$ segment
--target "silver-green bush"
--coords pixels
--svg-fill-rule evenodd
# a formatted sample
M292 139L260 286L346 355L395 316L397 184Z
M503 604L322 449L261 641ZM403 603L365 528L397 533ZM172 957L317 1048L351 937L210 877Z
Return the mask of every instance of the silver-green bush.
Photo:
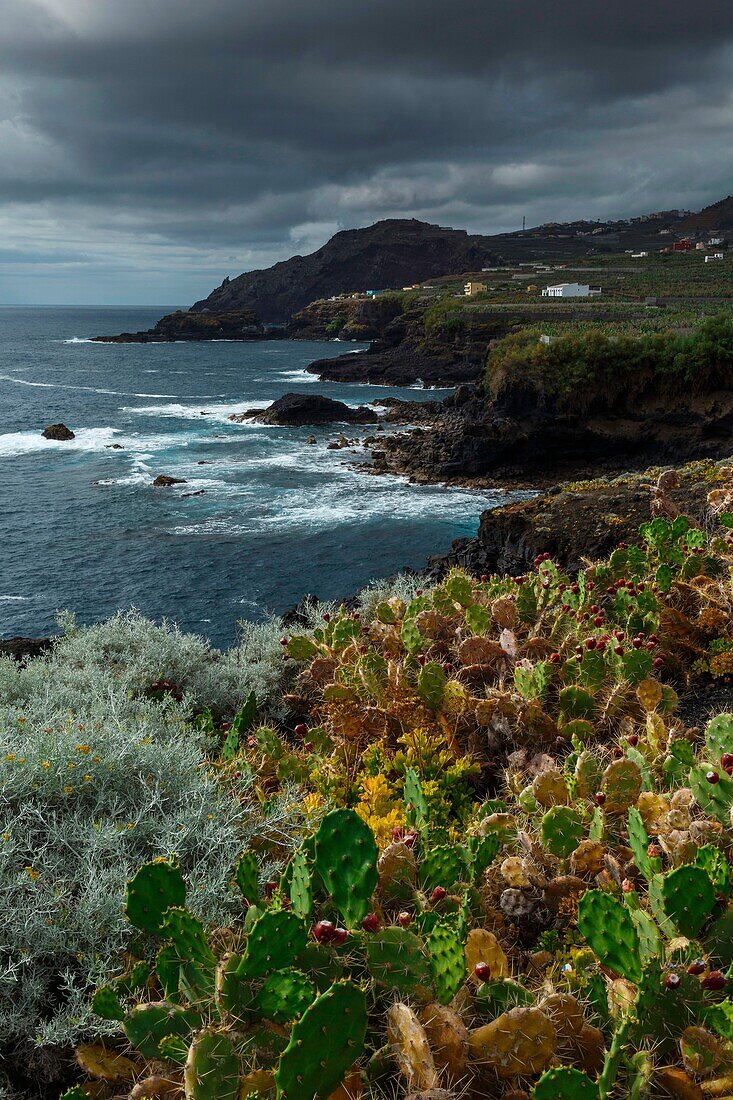
M44 1075L54 1072L47 1048L62 1047L104 1026L88 1014L89 992L117 966L129 932L122 909L125 882L143 861L158 855L177 854L190 885L192 906L206 922L221 922L239 901L228 883L238 855L254 834L279 835L286 847L300 824L297 796L281 798L265 815L241 778L218 782L206 764L204 737L187 721L187 713L208 703L224 713L234 712L251 689L261 701L269 694L277 711L279 681L283 674L277 627L259 628L231 654L220 655L198 640L167 626L158 627L136 615L117 615L105 625L67 633L50 655L19 666L7 658L0 661L0 962L0 1044L8 1065L44 1065ZM174 680L186 692L182 701L149 699L145 691L156 677Z

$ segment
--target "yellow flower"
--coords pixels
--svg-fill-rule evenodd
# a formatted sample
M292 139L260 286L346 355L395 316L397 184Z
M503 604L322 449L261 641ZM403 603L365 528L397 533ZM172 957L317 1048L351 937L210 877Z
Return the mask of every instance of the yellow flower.
M86 773L83 775L83 779L86 783L87 782L91 781L93 777L90 773Z
M72 770L76 768L76 764L73 762L71 762L67 764L67 768Z
M6 762L14 762L16 759L16 755L13 753L8 753L5 757Z
M29 865L25 865L25 870L32 881L36 881L39 876L39 872Z
M73 792L75 788L71 785L66 785L64 788L64 792L65 794L69 794Z
M9 841L11 836L11 834L7 832L6 832L2 834L2 840L5 841Z
M87 754L90 750L90 746L86 744L77 744L75 747L77 752Z
M25 716L21 715L20 717L19 715L17 720L19 724L23 724L27 722L27 718Z
M43 760L41 766L46 770L50 769L51 763L47 760Z

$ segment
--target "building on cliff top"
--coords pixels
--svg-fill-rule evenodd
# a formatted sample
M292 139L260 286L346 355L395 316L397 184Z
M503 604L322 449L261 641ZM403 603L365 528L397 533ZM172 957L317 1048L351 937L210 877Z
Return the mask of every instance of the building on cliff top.
M545 287L542 291L542 297L563 298L572 298L597 296L602 293L602 288L598 287L590 286L586 284L572 283L567 282Z

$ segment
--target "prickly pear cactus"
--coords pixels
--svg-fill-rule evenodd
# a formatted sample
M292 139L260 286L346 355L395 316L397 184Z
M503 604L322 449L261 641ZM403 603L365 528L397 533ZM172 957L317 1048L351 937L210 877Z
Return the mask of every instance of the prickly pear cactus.
M259 894L259 870L257 858L254 852L248 851L241 855L238 861L235 873L235 880L244 898L252 904L257 902Z
M130 1043L144 1058L156 1058L160 1056L159 1042L168 1036L173 1035L189 1038L195 1029L201 1026L201 1020L197 1013L166 1002L154 1002L135 1006L124 1020L123 1029Z
M298 916L307 919L310 915L313 903L311 879L311 874L307 855L304 849L300 848L294 855L291 862L291 869L289 891L293 912Z
M409 993L420 987L430 987L432 976L429 958L423 953L418 937L408 929L394 926L385 928L367 939L367 956L368 970L375 982L403 993Z
M124 1019L124 1011L118 993L112 985L105 985L97 989L92 998L91 1008L94 1013L104 1019L120 1021Z
M268 976L258 993L253 1006L265 1019L270 1019L277 1023L287 1023L300 1017L314 1000L316 993L314 985L306 975L297 970L279 970Z
M214 1030L203 1030L193 1039L185 1065L184 1082L186 1100L237 1100L240 1067L231 1042L226 1034Z
M442 702L446 683L446 676L442 666L436 662L428 662L420 669L417 679L418 694L430 709L437 710Z
M632 806L628 813L628 833L629 845L632 850L636 867L648 882L658 870L648 853L649 837L640 812L636 807Z
M698 866L684 865L662 877L661 888L662 909L680 934L689 938L695 937L709 918L715 902L715 890L706 872Z
M549 1019L539 1009L532 1007L516 1007L491 1022L471 1032L469 1036L469 1047L472 1058L479 1066L484 1065L491 1067L502 1078L539 1073L546 1067L553 1055L556 1044L555 1030Z
M456 845L442 845L430 849L424 853L419 865L418 872L421 884L425 890L431 890L437 886L448 888L465 877L466 867L460 851Z
M591 948L603 964L634 983L640 981L642 973L639 938L628 909L615 898L598 890L590 890L581 898L578 908L578 926Z
M427 1034L416 1014L408 1005L397 1002L390 1007L387 1013L387 1035L389 1047L397 1063L398 1068L410 1090L426 1091L437 1088L440 1082Z
M630 759L614 760L605 770L601 780L601 789L605 795L604 809L607 814L615 816L625 814L636 801L642 789L642 775L638 766Z
M720 768L711 764L705 763L691 767L689 777L689 785L692 790L697 802L706 813L714 817L725 826L730 826L730 814L733 807L733 780ZM711 783L709 778L713 773L716 777L715 781Z
M546 1070L535 1087L533 1094L533 1100L597 1100L599 1095L598 1086L584 1073L577 1069L570 1067L563 1067Z
M427 945L437 1000L442 1004L448 1004L462 986L466 976L466 969L463 940L456 921L443 920L436 924L427 937Z
M256 920L249 933L243 958L237 970L238 977L250 979L262 976L275 969L280 969L293 963L307 943L307 928L304 921L293 912L286 910L265 912Z
M378 880L377 869L377 846L371 829L353 810L340 809L329 812L323 819L315 838L315 865L325 887L348 927L356 927L368 912L372 896Z
M564 806L554 806L548 810L542 818L541 833L543 843L553 855L566 859L575 850L583 835L584 829L583 821L578 813L570 807Z
M160 931L166 910L172 906L184 906L186 896L186 887L179 868L168 860L156 860L143 865L128 883L126 890L125 912L129 921L136 927L147 932L156 933Z
M367 1008L365 995L356 985L346 982L339 982L317 998L293 1027L288 1045L281 1056L275 1075L278 1096L286 1100L313 1100L317 1097L327 1098L341 1082L346 1072L363 1052L367 1023Z
M403 795L408 821L420 828L424 827L427 823L428 817L428 804L424 794L421 781L417 772L413 768L409 768L405 771L403 789Z
M705 739L708 752L712 759L717 762L723 754L733 754L733 714L723 714L717 716L708 723L705 733Z

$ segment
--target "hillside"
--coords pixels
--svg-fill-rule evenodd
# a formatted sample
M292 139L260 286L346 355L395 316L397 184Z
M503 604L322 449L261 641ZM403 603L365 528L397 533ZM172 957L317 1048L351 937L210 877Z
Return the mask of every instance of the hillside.
M375 289L398 288L445 274L457 274L497 263L497 257L488 238L411 219L392 219L378 222L368 228L338 232L322 247L309 256L294 256L267 269L244 273L234 279L227 279L206 298L194 304L192 310L198 312L207 309L213 312L252 309L267 322L282 322L314 300L338 294Z

